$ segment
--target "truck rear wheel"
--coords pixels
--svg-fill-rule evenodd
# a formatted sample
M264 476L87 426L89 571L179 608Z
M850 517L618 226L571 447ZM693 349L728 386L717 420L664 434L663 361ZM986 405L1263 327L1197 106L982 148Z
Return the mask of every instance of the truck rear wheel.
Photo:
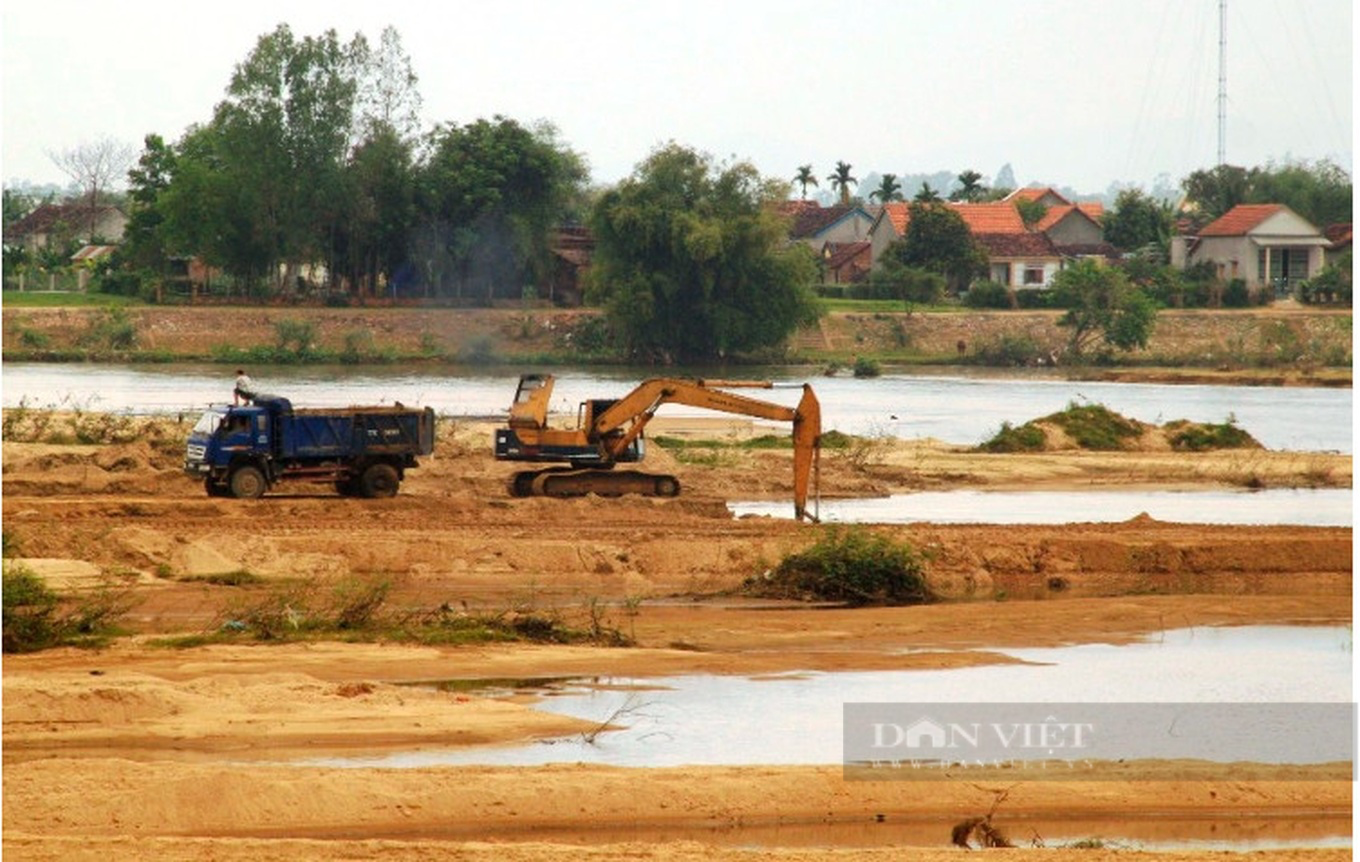
M400 477L396 469L389 464L383 463L369 465L362 473L359 480L360 490L364 497L372 498L391 497L397 493L400 482Z
M256 467L247 465L238 468L231 473L229 480L229 485L232 496L241 499L252 499L261 497L267 489L267 482L262 471Z

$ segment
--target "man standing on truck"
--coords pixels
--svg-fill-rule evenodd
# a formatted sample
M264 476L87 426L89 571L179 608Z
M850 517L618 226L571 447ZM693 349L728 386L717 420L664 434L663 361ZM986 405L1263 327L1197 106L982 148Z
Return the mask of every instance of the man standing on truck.
M233 404L249 404L254 399L256 394L254 388L251 378L247 375L243 369L237 369L233 395Z

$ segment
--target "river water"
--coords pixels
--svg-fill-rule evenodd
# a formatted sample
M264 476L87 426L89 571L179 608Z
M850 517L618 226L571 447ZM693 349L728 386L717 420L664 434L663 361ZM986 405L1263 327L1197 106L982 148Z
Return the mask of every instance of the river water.
M811 505L815 515L824 523L918 523L1054 524L1123 522L1144 513L1157 520L1178 523L1256 525L1351 526L1353 522L1353 493L1350 488L1302 489L1159 491L1142 490L1050 491L1028 492L962 490L914 493L875 498L820 500ZM792 506L785 501L728 502L734 516L793 517Z
M1099 644L1003 650L1024 664L1000 664L937 670L793 673L754 678L702 674L656 678L598 678L545 682L537 709L621 727L588 740L580 736L514 746L424 750L370 758L330 758L312 762L328 766L408 767L457 764L534 765L561 762L589 762L634 767L709 765L842 763L845 749L843 706L847 704L915 704L933 708L945 704L1145 704L1199 704L1205 709L1256 704L1300 705L1344 705L1352 698L1353 633L1349 627L1246 626L1172 629L1130 645ZM1208 760L1305 763L1350 759L1354 737L1348 725L1317 752L1285 754L1249 749L1199 753ZM1185 734L1166 733L1161 725L1150 721L1116 757L1182 757ZM1256 713L1256 721L1279 721L1278 710Z
M1016 425L1063 409L1070 403L1098 403L1133 419L1158 424L1177 419L1205 422L1235 421L1271 450L1352 452L1352 389L1219 386L1076 382L1049 376L973 376L957 369L939 373L889 373L874 379L817 376L812 369L744 368L734 373L771 380L792 387L757 393L757 397L793 406L798 401L797 383L812 382L823 406L823 427L860 435L939 439L952 444L974 445L993 435L1005 421ZM229 401L234 376L228 366L180 364L162 366L86 364L5 363L2 373L3 406L64 407L131 413L196 413L208 404ZM403 403L409 406L430 406L442 415L457 417L504 416L523 368L439 370L388 367L310 366L249 369L261 390L286 396L299 406ZM708 370L606 369L557 368L553 410L572 415L582 399L620 397L645 377L665 373L704 376ZM668 404L660 415L700 415L707 411ZM715 376L732 376L730 369Z

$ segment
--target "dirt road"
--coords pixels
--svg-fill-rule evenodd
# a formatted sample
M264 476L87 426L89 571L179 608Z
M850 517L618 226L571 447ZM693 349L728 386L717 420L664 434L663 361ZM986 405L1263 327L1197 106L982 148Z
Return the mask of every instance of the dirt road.
M926 859L947 855L950 825L986 811L994 794L970 783L846 782L839 767L685 767L639 770L598 767L340 769L279 764L298 757L508 742L582 732L582 722L534 710L533 703L403 686L418 679L936 668L1008 661L1006 647L1126 640L1170 628L1262 622L1348 624L1351 620L1351 529L1190 526L1151 521L1026 527L917 524L874 528L927 552L929 581L948 601L921 607L848 610L769 606L734 593L740 583L815 540L817 528L776 519L731 519L725 499L788 496L791 472L786 451L727 450L710 464L679 463L655 446L648 466L677 473L687 492L676 500L511 500L503 490L509 469L491 460L486 426L446 428L437 455L388 500L345 499L303 487L254 501L211 499L179 472L173 427L120 447L5 442L3 510L7 548L67 594L87 594L111 577L136 600L125 622L133 632L104 650L55 650L4 658L4 851L22 859L549 859ZM985 456L927 442L824 458L822 493L848 496L947 487L1188 487L1243 483L1350 486L1350 457L1328 455L1143 452ZM212 632L271 590L318 589L377 577L391 581L393 607L549 612L581 626L604 623L637 641L633 647L488 643L434 646L387 642L218 643L178 650L155 644L158 635ZM1252 767L1232 782L1204 778L1192 764L1150 764L1118 782L1018 784L1002 810L1009 816L1134 824L1164 817L1314 822L1350 816L1351 783ZM880 822L917 829L870 840L838 838L837 824ZM744 849L705 831L784 824ZM1273 852L1278 858L1339 859L1349 851L1293 849ZM1111 855L1107 849L1052 851L1059 860ZM1154 854L1158 860L1208 858L1189 851Z

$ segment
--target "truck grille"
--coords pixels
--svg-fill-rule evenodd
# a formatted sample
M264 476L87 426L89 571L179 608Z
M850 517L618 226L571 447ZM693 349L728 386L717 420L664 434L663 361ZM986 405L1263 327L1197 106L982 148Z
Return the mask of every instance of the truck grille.
M204 459L206 447L202 445L192 444L188 444L186 454L186 461L191 462L200 462Z

